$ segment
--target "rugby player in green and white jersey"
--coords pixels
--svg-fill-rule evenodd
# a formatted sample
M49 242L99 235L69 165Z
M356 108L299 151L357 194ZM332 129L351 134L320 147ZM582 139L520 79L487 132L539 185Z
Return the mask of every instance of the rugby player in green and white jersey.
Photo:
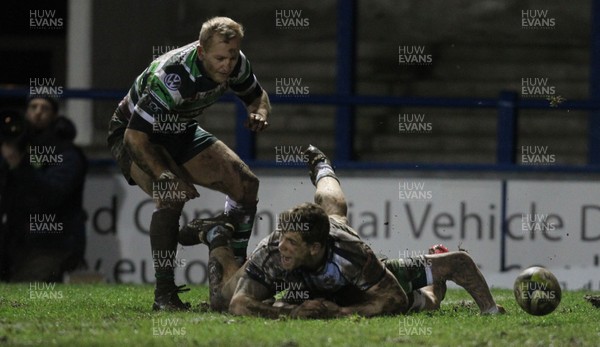
M250 130L257 132L264 130L271 110L268 96L254 75L249 61L240 50L244 32L240 24L227 17L215 17L203 23L198 41L168 52L154 60L136 79L129 92L120 103L109 123L108 145L122 172L130 184L136 184L155 200L156 208L152 215L149 231L156 279L155 297L153 309L187 309L190 305L179 300L178 293L187 290L175 285L174 276L179 220L184 203L199 196L194 183L226 194L225 209L221 218L234 226L233 245L236 258L240 265L245 260L247 244L255 217L259 180L231 149L199 126L195 118L230 89L245 103L248 114L246 125Z

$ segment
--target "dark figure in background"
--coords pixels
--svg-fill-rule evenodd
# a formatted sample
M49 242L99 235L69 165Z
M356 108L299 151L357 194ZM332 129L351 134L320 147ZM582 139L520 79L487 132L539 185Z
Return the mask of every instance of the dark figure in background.
M1 222L2 280L12 282L61 282L65 273L73 270L82 264L85 250L85 213L82 206L83 190L87 166L87 161L81 150L73 143L76 133L73 123L65 117L58 116L58 104L56 100L48 97L34 96L28 102L25 118L21 122L17 119L3 119L0 172L2 173L0 202Z

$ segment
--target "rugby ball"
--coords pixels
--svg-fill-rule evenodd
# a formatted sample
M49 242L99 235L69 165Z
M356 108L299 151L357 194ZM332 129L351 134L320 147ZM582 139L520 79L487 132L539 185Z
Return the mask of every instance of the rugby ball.
M561 300L561 290L559 282L553 274L548 270L542 267L535 266L525 269L516 279L513 286L515 298L519 306L526 312L532 315L541 316L546 315L554 311L558 306Z

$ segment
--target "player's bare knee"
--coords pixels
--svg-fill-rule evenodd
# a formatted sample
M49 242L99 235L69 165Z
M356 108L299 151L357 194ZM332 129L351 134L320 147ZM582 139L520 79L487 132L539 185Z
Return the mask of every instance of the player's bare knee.
M331 195L332 203L339 212L340 215L345 216L347 213L347 203L345 198L344 195Z
M315 194L314 199L315 203L323 208L330 213L332 211L336 211L335 215L336 214L343 216L347 215L347 205L344 197L326 193L318 190Z
M459 251L451 253L452 260L452 264L457 267L465 269L476 267L476 265L473 260L469 254L463 251Z
M247 170L242 172L240 177L242 186L242 196L240 196L238 201L245 201L252 202L256 201L257 193L258 195L259 183L260 183L258 177L251 172L252 171Z
M462 278L467 274L472 273L478 271L477 266L473 260L470 255L465 252L460 251L458 252L454 252L448 256L450 256L449 261L450 265L447 270L447 275L446 273L445 279L450 280L456 283L458 279Z
M244 183L245 192L246 194L255 195L258 191L260 182L257 176L253 173L249 171L244 174L243 178L242 179Z

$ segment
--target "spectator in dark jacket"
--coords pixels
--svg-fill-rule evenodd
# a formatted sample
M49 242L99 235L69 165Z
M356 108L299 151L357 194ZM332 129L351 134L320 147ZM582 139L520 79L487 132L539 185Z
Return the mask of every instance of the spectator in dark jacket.
M60 282L65 272L73 270L83 262L85 246L85 213L82 207L82 200L85 176L87 171L87 162L83 152L72 142L77 132L72 122L66 118L58 116L58 105L55 99L44 97L34 97L29 100L25 117L28 130L24 140L14 141L4 140L1 148L4 161L5 183L2 193L1 199L4 240L3 245L6 261L4 279L13 282L29 282L33 281Z

